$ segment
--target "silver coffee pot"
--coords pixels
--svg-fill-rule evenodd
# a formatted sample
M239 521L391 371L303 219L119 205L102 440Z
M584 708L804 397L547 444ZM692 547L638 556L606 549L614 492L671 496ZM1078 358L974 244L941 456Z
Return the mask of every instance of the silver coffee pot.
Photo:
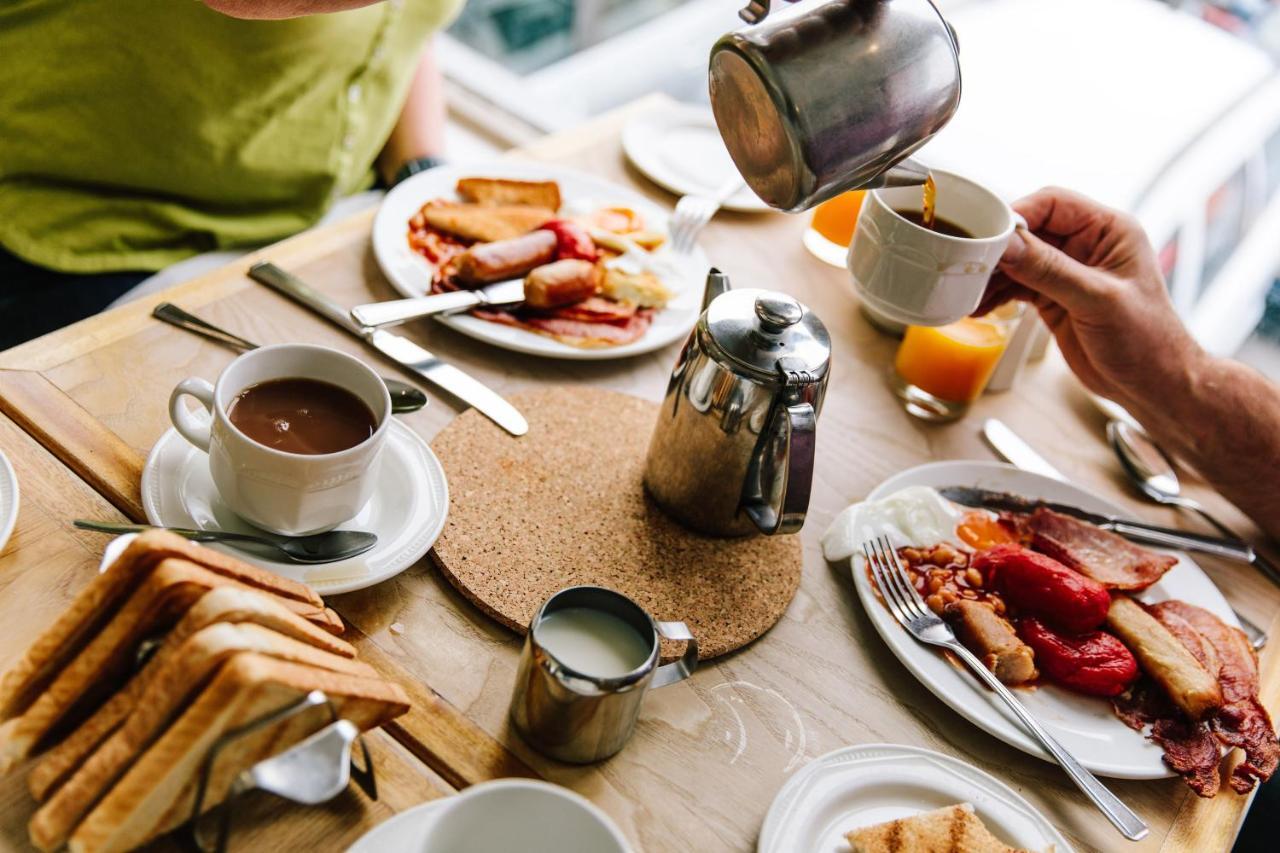
M738 536L760 531L766 534L793 533L802 527L808 506L814 463L816 421L822 405L830 366L830 339L824 324L796 299L779 292L752 289L730 290L728 277L713 268L709 276L703 310L675 365L651 440L643 478L650 496L668 513L689 528L711 535Z
M906 158L945 125L959 105L961 86L958 45L954 32L930 0L803 0L769 15L769 0L753 0L739 15L751 25L720 37L710 55L709 82L712 109L722 137L741 175L756 194L773 207L794 213L851 189L922 184L928 170Z

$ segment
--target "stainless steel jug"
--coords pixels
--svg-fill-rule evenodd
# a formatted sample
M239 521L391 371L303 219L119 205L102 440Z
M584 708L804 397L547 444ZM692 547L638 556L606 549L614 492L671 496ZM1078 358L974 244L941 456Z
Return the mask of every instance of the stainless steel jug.
M727 277L713 268L709 276L703 312L680 353L648 449L644 479L649 495L674 518L692 529L712 535L737 536L759 531L768 534L797 532L803 524L808 505L814 460L816 420L821 408L829 372L830 340L823 323L798 301L782 293L763 290L729 290Z
M804 0L768 16L769 2L752 2L739 14L752 25L725 35L712 47L708 85L718 128L741 175L756 194L773 207L792 212L805 209L849 189L924 183L928 170L906 158L945 125L958 106L961 88L957 42L954 33L930 0Z

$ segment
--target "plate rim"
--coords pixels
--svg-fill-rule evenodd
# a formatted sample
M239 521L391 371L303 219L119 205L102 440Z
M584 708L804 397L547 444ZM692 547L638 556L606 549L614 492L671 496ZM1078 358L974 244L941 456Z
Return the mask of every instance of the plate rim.
M448 805L453 794L443 794L442 796L415 805L396 814L373 826L346 848L345 853L375 853L400 853L397 847L388 850L384 847L374 845L385 845L391 842L377 837L403 825L424 823L434 815L436 811Z
M15 529L20 507L20 488L16 472L3 450L0 450L0 498L10 497L9 505L4 515L0 520L0 550L3 550ZM0 502L2 508L4 502Z
M658 132L668 129L676 122L706 124L713 133L718 133L713 114L695 104L675 102L659 108L644 111L631 118L624 126L621 136L621 144L628 161L648 179L661 188L678 196L689 195L690 186L681 186L667 178L662 170L656 170L651 167L652 160L645 153L640 136L651 131ZM771 207L747 188L750 200L745 202L729 199L721 205L723 209L742 214L776 213L781 212Z
M390 430L409 441L422 455L430 482L414 482L416 488L439 489L440 510L438 522L422 529L417 536L409 540L397 551L388 555L389 565L384 571L358 578L340 579L332 581L296 579L310 587L321 596L336 595L361 590L394 578L416 564L432 547L444 530L449 514L449 489L447 473L427 441L415 431L399 420L393 418ZM158 479L159 456L166 451L168 444L177 440L186 441L170 426L152 446L144 466L141 481L141 497L148 524L164 525L159 510L159 491L165 487ZM207 546L224 551L269 571L279 573L275 567L286 564L257 557L210 542Z
M420 188L440 180L452 180L476 172L490 172L496 176L530 180L546 179L594 184L622 204L635 207L665 232L671 211L631 187L572 167L529 160L509 159L451 163L415 174L391 189L382 200L373 220L370 236L374 256L380 270L397 293L405 297L421 296L425 290L402 270L405 263L427 263L399 244L405 243L403 229L408 218L400 206L419 208L425 193ZM496 324L463 314L457 317L434 315L433 320L459 333L493 347L523 354L570 361L601 361L628 358L651 353L677 343L689 334L700 313L694 300L686 310L687 316L661 335L655 335L653 326L638 340L615 347L578 348L523 329L498 325L505 335L500 335L492 329ZM686 262L690 270L709 268L709 259L700 245L696 244ZM688 285L698 287L697 276L691 276Z
M876 631L894 656L918 682L973 727L1032 756L1048 761L1054 760L1034 739L1002 715L997 704L988 698L988 707L997 715L995 725L991 728L971 715L966 697L954 695L925 675L917 660L919 656L908 653L906 649L919 647L877 602L865 573L858 571L856 555L840 563L848 568L860 603ZM1047 485L1065 487L1081 494L1107 512L1126 515L1125 509L1090 489L1069 481L1060 481L1004 463L987 460L956 459L933 461L902 470L886 478L875 486L862 500L879 499L896 490L912 484L912 477L921 473L957 466L974 466L1006 474L1012 473ZM1110 778L1140 780L1171 778L1177 774L1161 762L1160 772L1123 769L1076 755L1082 764L1093 773ZM1215 590L1229 615L1230 606L1210 576L1187 553L1168 549L1155 549L1176 555L1202 576ZM1135 737L1146 738L1140 733L1126 729ZM1238 624L1233 617L1228 617L1228 624Z
M1061 846L1062 853L1072 853L1073 848L1062 833L1044 814L1009 785L988 772L960 758L927 748L912 745L879 742L838 747L813 759L784 782L771 802L761 827L756 849L757 853L770 853L775 846L773 837L779 830L786 811L804 791L811 778L824 769L842 763L859 763L896 755L926 759L951 771L958 779L972 783L975 779L989 787L983 792L995 799L1004 800L1006 806L1017 806L1039 827L1049 843Z

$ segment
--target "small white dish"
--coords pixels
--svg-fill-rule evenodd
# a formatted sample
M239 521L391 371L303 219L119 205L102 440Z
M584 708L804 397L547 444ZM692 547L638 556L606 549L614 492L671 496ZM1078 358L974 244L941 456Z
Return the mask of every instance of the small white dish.
M434 266L408 246L408 222L427 201L438 198L456 198L455 186L459 178L477 176L523 180L554 180L559 184L562 200L561 215L584 214L604 206L626 206L642 216L647 229L667 233L669 212L628 188L567 167L516 161L495 161L470 164L450 164L419 173L400 183L386 195L373 223L372 241L375 257L393 287L406 298L429 293ZM636 341L618 346L590 348L575 347L534 332L477 318L468 314L433 315L433 319L469 337L515 352L569 360L609 360L647 353L683 340L698 318L709 264L705 252L697 246L687 255L664 254L677 271L663 281L676 295L663 310L656 312L646 333Z
M524 779L502 779L475 785L458 794L418 806L395 817L367 832L346 853L488 853L518 850L524 853L629 853L631 847L608 815L577 793L551 783Z
M1031 689L1015 689L1015 694L1039 721L1090 771L1103 776L1128 779L1157 779L1175 775L1162 760L1162 748L1127 726L1113 713L1109 700L1081 695L1045 682ZM936 649L918 642L898 623L878 599L865 569L865 561L860 555L850 560L855 590L874 627L896 657L937 697L984 731L1029 754L1051 761L1050 757L1023 728L1006 706L965 669L956 665ZM867 501L883 498L908 486L970 486L1069 504L1098 513L1126 515L1121 507L1076 486L999 463L972 461L947 461L923 465L903 471L880 484L867 497ZM1184 553L1152 549L1178 557L1178 563L1155 584L1136 596L1147 603L1178 598L1209 610L1229 625L1239 626L1233 611L1206 573Z
M713 194L739 173L720 135L710 108L692 104L674 103L667 106L645 111L631 119L625 126L622 137L623 150L632 164L655 183L678 195ZM723 203L725 209L740 212L768 212L774 210L745 186Z
M16 474L4 453L0 450L0 550L3 550L15 527L19 508L19 488Z
M445 471L425 440L399 421L393 419L380 460L375 491L365 508L339 528L371 531L379 537L374 549L351 559L321 565L309 566L271 560L218 543L209 545L284 576L305 582L323 596L359 590L386 580L412 566L428 551L443 530L448 510L448 489ZM142 502L149 524L259 534L263 533L231 512L220 498L210 474L207 456L170 429L160 438L149 455L142 477Z
M970 803L987 828L1003 842L1022 849L1071 853L1070 844L1034 807L1005 784L980 769L952 757L926 749L888 744L869 744L835 750L806 764L783 785L764 819L757 847L758 853L788 853L801 850L816 853L848 853L845 835L850 830L961 803Z

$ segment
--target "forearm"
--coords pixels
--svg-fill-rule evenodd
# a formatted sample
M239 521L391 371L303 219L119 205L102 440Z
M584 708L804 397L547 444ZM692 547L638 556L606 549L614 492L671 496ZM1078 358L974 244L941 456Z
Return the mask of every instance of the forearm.
M1160 382L1152 385L1138 398L1127 404L1160 445L1167 448L1190 464L1226 498L1254 520L1272 538L1280 539L1280 388L1249 367L1229 359L1215 358L1198 350L1180 370L1180 388L1164 388Z
M443 77L435 60L433 45L428 44L422 52L403 107L397 122L378 159L378 170L388 185L396 173L406 162L416 158L442 155L444 151L444 131L446 120L446 110Z
M371 5L382 0L202 0L207 7L232 17L250 19L282 19L317 14L337 12Z

